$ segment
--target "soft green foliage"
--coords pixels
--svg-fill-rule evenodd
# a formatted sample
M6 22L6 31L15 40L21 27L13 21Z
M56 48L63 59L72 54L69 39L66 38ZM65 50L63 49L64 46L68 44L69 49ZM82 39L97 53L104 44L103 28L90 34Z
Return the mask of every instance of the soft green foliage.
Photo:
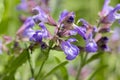
M3 0L1 0L0 3L0 22L1 22L2 17L4 10L4 5Z

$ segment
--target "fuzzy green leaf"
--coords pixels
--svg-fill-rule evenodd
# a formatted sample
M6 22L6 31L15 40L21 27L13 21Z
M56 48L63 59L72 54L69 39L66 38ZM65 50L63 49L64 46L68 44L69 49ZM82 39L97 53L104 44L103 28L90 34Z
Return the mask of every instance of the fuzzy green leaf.
M68 80L68 74L67 70L65 66L61 66L60 69L60 70L62 74L60 74L64 77L62 78ZM58 59L60 58L55 57L55 58L57 62L57 63L61 63L62 62Z

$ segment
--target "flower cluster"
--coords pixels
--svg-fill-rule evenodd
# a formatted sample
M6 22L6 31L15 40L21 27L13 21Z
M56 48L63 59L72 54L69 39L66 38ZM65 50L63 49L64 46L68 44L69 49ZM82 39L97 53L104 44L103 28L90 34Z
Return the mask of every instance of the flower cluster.
M105 33L110 31L110 27L115 20L120 19L120 14L116 12L120 9L120 4L119 4L114 8L110 6L109 5L110 0L105 0L105 2L102 11L99 13L100 19L98 23L99 24L101 25L97 26L97 27L92 25L85 20L83 19L79 19L76 24L74 20L75 16L74 12L69 12L65 10L60 14L58 22L54 22L56 21L50 15L49 10L47 10L41 7L42 6L37 6L32 9L32 10L35 14L31 17L28 17L22 26L18 31L17 34L19 37L23 36L28 38L30 41L41 44L44 43L44 39L53 40L55 45L54 50L56 46L60 48L63 50L66 56L66 59L71 60L75 59L77 56L81 51L81 49L83 49L82 51L89 53L93 53L99 51L99 50L104 51L109 51L108 44L107 46L108 41L108 37L106 36L102 36L102 33ZM46 24L48 24L52 26L54 26L55 30L53 35L52 36L48 30L47 31ZM77 38L80 38L81 36L85 43L84 46L77 45L74 43L82 43ZM41 28L38 30L34 30L35 25L37 25ZM26 7L23 9L26 9L27 6L23 6L21 7ZM81 25L78 25L78 23L81 23ZM76 39L77 34L80 37L77 37ZM24 5L23 4L19 4L22 5ZM24 1L22 2L24 3Z

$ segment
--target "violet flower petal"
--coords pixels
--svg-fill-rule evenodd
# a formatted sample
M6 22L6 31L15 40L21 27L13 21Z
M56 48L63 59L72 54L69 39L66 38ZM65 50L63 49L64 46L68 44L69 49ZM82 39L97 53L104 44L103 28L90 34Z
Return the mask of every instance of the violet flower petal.
M75 29L77 33L83 37L83 39L87 40L86 39L86 29L82 27L77 27L76 25Z
M26 30L28 28L32 28L35 24L35 22L34 22L32 17L28 17L24 23L26 27Z
M85 48L86 52L96 52L98 49L96 42L93 40L92 41L88 41L86 44L86 47Z
M37 13L37 14L33 16L33 19L36 21L46 22L44 23L48 22L48 15L38 6L34 8L33 7L33 11L36 11Z
M33 36L34 33L35 35L35 31L31 28L26 28L28 29L24 30L23 35L24 37L28 37L29 38Z
M60 24L63 20L69 13L67 10L65 10L60 14L59 19L58 23L59 22Z
M41 28L42 36L44 38L48 38L50 35L47 29L44 24L45 23L40 22L42 23L38 24Z
M40 31L36 31L34 35L33 33L33 35L30 39L30 41L41 42L42 42L42 32Z
M17 7L18 10L22 10L26 11L28 8L27 1L25 0L21 0L21 2Z
M63 41L61 44L61 48L67 56L66 55L66 59L71 60L75 59L76 57L79 53L79 48L76 46L70 43L71 42L75 41L75 39L70 39L67 41Z

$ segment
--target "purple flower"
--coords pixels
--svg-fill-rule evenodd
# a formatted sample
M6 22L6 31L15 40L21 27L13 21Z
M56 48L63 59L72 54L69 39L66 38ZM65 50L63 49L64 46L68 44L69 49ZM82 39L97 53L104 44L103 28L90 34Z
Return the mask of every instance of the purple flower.
M118 27L117 26L114 30L114 31L111 38L113 41L116 41L120 39L120 28Z
M79 53L79 48L76 46L70 43L75 41L77 40L72 38L70 39L66 40L68 41L63 41L61 44L61 48L67 56L66 55L66 59L71 60L75 59L76 57Z
M23 36L30 38L30 37L36 32L32 29L35 24L32 18L30 17L29 18L28 17L24 23L24 24L23 28L22 28L18 31L22 31L23 30Z
M37 14L33 16L33 19L38 22L38 21L41 22L47 23L48 21L48 15L44 12L46 11L42 10L38 5L37 7L33 8L33 11L37 12Z
M86 47L85 48L87 52L96 52L98 48L96 42L94 40L90 40L92 41L88 41L86 44Z
M76 26L75 24L74 29L79 35L83 37L83 39L85 39L86 41L87 37L86 34L88 26L89 28L89 24L86 20L82 19L79 19L77 23L80 23L81 21L82 25L78 27L79 26Z
M43 24L45 23L40 22L42 23L38 24L41 28L42 37L45 38L51 37L50 36L50 35L45 25Z
M29 38L33 36L34 33L35 35L35 30L32 29L32 28L28 28L24 30L23 35L25 37Z
M59 19L59 21L57 22L61 23L69 13L67 10L65 10L60 14Z
M108 37L103 37L99 40L101 40L101 44L105 44L108 43L108 39L109 41Z
M78 34L83 37L83 39L87 40L86 39L86 29L84 27L80 27L76 26L75 29Z
M102 51L110 51L110 49L107 44L103 44L105 45L101 45L100 48Z
M109 37L104 36L106 37L101 37L99 41L98 39L97 45L98 44L99 49L103 51L110 51L110 50L107 44L109 39L107 38Z
M32 8L34 8L37 4L36 0L21 0L21 2L17 7L18 10L20 10L32 12Z
M30 41L41 42L42 42L43 37L44 38L48 38L49 36L48 30L46 28L44 24L45 23L40 23L39 25L41 28L42 29L37 31L33 34L32 35L30 38Z
M97 44L99 45L103 45L107 44L109 39L107 38L109 37L103 36L105 37L102 37L98 40Z
M86 52L96 52L98 49L97 45L93 38L92 39L92 34L90 34L90 35L86 41L86 47L85 48Z
M71 35L75 35L76 33L75 29L74 31L73 29L74 15L74 13L73 12L69 12L65 10L60 14L58 22L58 28L56 30L58 36L63 37L67 37Z
M45 38L49 37L49 34L47 29L44 24L43 22L42 24L42 22L38 24L40 27L42 29L37 31L33 30L33 27L35 24L32 18L30 17L25 21L24 26L25 24L25 28L23 32L23 36L28 38L31 40L29 41L41 42L43 38Z
M36 31L32 36L31 38L30 36L30 41L41 42L42 42L42 34L44 34L40 31Z
M58 21L60 24L66 22L64 23L68 23L69 24L74 22L74 13L73 12L69 12L66 10L65 10L60 14L59 19L59 21Z
M25 0L21 0L21 2L17 7L18 10L24 10L24 11L28 9L27 1Z
M32 28L35 24L35 23L32 17L28 17L24 23L25 27L26 25L26 30L28 28Z
M71 30L69 31L69 35L76 35L77 33L78 32L74 29L75 30Z
M110 0L105 0L105 2L101 13L100 14L101 17L103 17L102 22L105 23L113 23L116 19L120 19L120 14L116 11L119 11L120 9L120 4L116 5L116 7L114 8L110 6L109 7Z

